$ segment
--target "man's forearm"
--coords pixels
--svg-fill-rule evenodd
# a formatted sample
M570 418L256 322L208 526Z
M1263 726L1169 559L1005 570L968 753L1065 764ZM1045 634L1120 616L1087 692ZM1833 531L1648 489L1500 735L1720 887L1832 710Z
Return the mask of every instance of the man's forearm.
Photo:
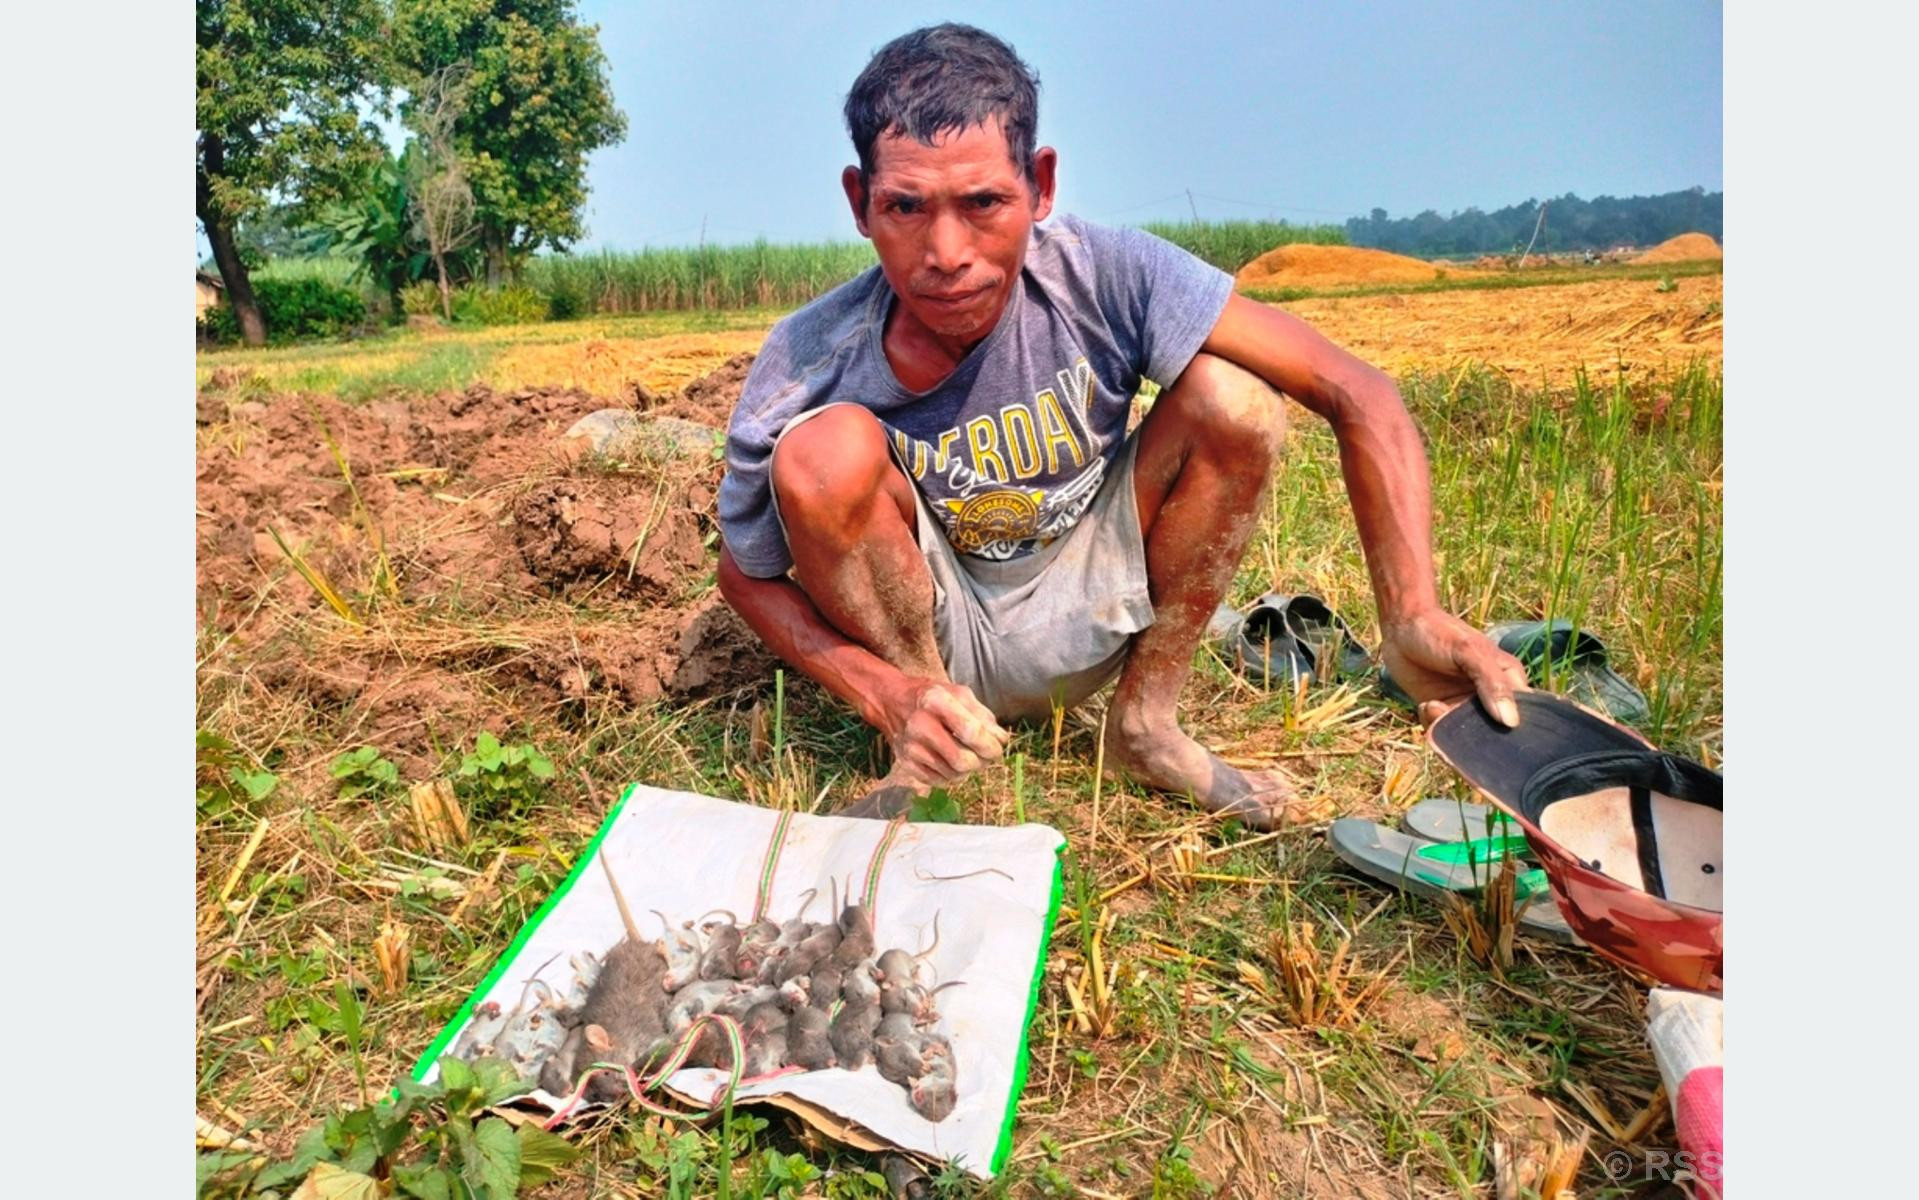
M1370 367L1342 389L1341 401L1332 407L1330 421L1339 445L1341 467L1376 598L1382 630L1438 605L1431 546L1432 520L1429 465L1419 434L1390 378Z
M902 678L900 670L844 636L828 622L804 591L788 579L760 579L745 575L723 549L718 579L724 597L776 655L850 705L868 723L883 730L881 695Z
M1431 509L1428 465L1420 437L1389 376L1337 347L1301 321L1275 308L1233 295L1202 348L1255 373L1329 422L1338 440L1342 470L1376 596L1382 628L1387 629L1437 604L1431 545Z

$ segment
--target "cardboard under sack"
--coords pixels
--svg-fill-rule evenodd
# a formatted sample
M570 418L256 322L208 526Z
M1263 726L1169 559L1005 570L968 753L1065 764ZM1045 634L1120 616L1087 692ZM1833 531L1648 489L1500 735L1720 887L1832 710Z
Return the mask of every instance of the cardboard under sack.
M824 913L829 879L863 890L877 848L892 833L879 867L872 906L878 947L917 951L931 942L938 915L939 945L927 959L939 982L964 981L940 993L938 1030L950 1038L957 1070L957 1103L945 1121L929 1123L911 1108L903 1088L882 1078L871 1063L857 1073L838 1068L783 1075L737 1089L734 1105L765 1103L788 1109L835 1141L868 1150L897 1149L936 1163L953 1160L980 1179L993 1177L1010 1155L1015 1112L1026 1069L1025 1039L1042 979L1047 941L1059 904L1061 834L1047 826L990 827L922 823L894 826L878 821L794 814L774 859L766 915L779 922L795 915L808 888L820 889L809 918ZM645 933L656 908L677 924L725 907L750 920L781 813L740 803L636 784L629 787L559 889L539 910L414 1069L415 1080L428 1081L479 1005L491 999L510 1012L536 975L564 993L570 955L586 950L601 956L625 935L613 894L595 858L603 852ZM666 1079L665 1088L690 1106L704 1109L720 1100L728 1075L710 1069L680 1069ZM518 1101L557 1113L565 1101L536 1088Z

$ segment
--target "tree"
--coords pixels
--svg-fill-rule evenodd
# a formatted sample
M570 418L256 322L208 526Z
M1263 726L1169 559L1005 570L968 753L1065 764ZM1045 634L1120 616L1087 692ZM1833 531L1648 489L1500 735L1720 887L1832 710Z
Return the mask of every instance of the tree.
M444 319L452 320L447 256L466 247L479 232L474 196L455 142L455 128L468 100L472 71L463 63L439 69L425 80L410 104L409 122L416 135L418 167L411 180L411 204L416 230L426 242L436 270Z
M262 345L266 331L234 238L236 224L277 202L298 208L334 197L341 177L381 150L378 133L362 110L382 102L384 29L382 0L196 0L196 208L247 343Z
M394 57L410 90L418 91L434 73L457 64L471 65L470 100L454 124L454 136L474 198L489 287L504 281L512 261L544 245L560 250L584 233L579 215L586 196L586 155L625 137L625 116L615 107L595 26L580 25L571 0L395 0Z
M413 187L420 174L417 143L411 140L397 157L382 148L379 156L348 189L348 199L321 207L314 215L313 223L327 251L355 259L360 263L355 275L377 282L397 310L401 288L422 278L431 262L431 254L419 238L413 217Z

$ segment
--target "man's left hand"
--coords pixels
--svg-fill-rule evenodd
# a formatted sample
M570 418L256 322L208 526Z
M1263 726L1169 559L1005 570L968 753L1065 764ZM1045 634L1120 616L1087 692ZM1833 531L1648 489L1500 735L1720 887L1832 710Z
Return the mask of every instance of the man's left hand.
M1420 722L1428 727L1438 717L1476 693L1487 711L1508 727L1518 726L1519 714L1513 693L1529 689L1525 669L1515 657L1499 649L1484 635L1453 616L1434 607L1386 628L1381 656L1393 678L1417 703Z

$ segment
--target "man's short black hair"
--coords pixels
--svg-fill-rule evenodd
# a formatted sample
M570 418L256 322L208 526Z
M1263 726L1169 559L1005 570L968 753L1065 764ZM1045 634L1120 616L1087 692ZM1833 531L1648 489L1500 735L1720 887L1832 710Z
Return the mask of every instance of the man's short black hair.
M945 23L904 34L879 49L855 81L845 100L844 116L857 152L862 187L873 169L875 142L886 133L911 137L930 147L938 135L959 131L999 118L1013 163L1036 188L1033 160L1036 139L1038 78L1007 43L969 24Z

